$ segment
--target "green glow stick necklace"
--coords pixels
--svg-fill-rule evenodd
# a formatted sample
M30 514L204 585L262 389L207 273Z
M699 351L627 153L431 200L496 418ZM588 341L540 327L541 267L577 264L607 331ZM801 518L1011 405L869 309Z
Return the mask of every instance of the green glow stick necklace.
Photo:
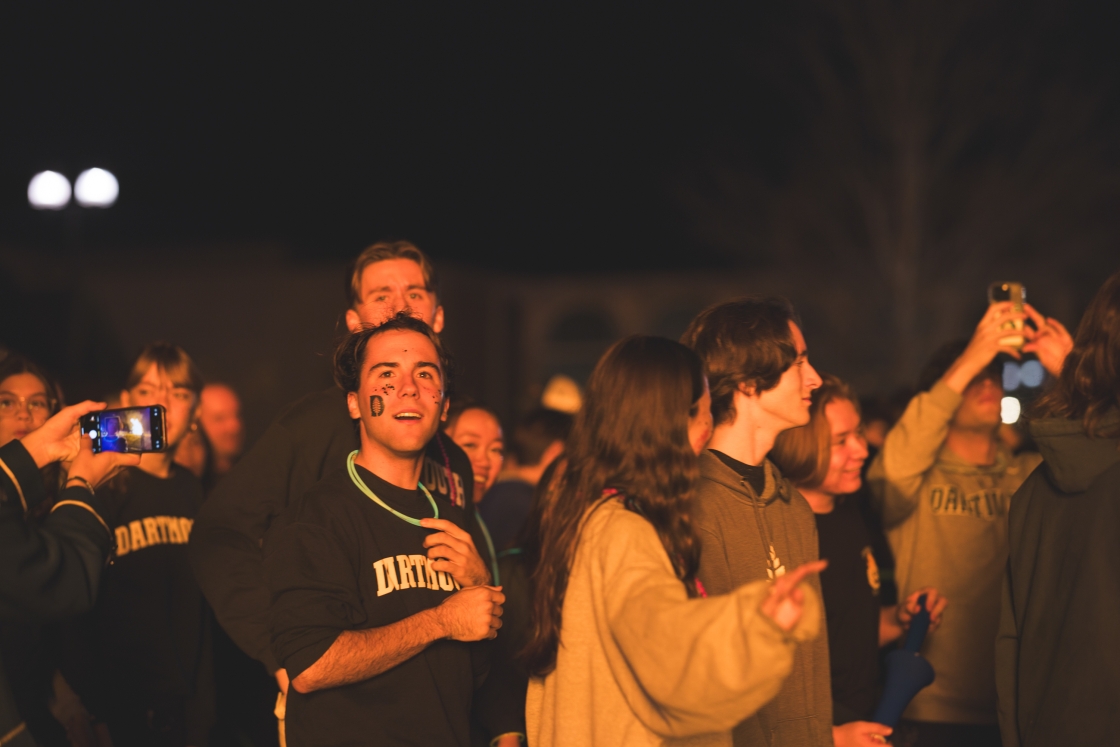
M355 486L378 505L405 521L416 526L420 526L420 520L408 516L394 509L388 505L370 490L358 474L353 462L360 451L355 450L347 457L347 471ZM418 482L417 487L427 498L434 511L434 518L439 519L438 507L429 491L422 483Z

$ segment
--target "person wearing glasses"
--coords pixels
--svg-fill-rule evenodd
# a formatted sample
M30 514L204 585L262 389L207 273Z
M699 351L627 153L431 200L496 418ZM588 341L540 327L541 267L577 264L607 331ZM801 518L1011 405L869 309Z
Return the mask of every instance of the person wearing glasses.
M22 720L27 723L28 731L43 743L50 732L57 733L60 728L50 712L48 704L52 692L53 660L49 645L44 640L42 627L38 622L13 620L0 623L0 657L9 680L16 683L15 702ZM22 438L41 427L58 409L60 397L57 387L44 370L31 360L18 353L11 353L0 362L0 447ZM36 525L54 503L60 486L61 467L56 463L43 467L42 476L46 490L45 499L36 505L26 518Z
M42 369L32 361L20 354L11 353L0 364L0 446L4 446L13 440L22 438L40 427L57 411L61 398L57 387Z
M47 417L59 405L55 387L42 370L22 356L10 355L0 363L0 627L4 632L4 644L0 653L0 741L13 747L47 743L62 730L45 709L53 666L44 664L38 626L81 613L93 605L112 542L100 486L121 467L138 462L136 455L114 454L93 455L88 440L79 441L78 421L81 416L104 407L103 403L84 402ZM46 482L64 463L69 475L64 487Z

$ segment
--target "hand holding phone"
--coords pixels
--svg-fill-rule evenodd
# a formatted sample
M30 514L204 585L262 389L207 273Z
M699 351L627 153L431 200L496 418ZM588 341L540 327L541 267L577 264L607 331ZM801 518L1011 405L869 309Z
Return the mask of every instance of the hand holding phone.
M1012 302L1012 312L1018 314L1023 314L1026 292L1021 282L1008 282L993 282L988 289L988 297L990 305L1003 302ZM1021 349L1026 341L1024 335L1024 320L1020 318L1006 320L1000 327L1010 333L999 340L1000 346Z
M166 451L165 408L161 405L110 409L91 413L82 417L80 421L81 435L90 437L93 454L108 451L122 453L142 453L161 452Z

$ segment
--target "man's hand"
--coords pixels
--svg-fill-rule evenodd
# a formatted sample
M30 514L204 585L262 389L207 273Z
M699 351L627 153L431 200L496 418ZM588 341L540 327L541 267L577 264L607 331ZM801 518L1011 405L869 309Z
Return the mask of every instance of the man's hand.
M441 627L445 633L445 637L461 641L475 641L496 637L497 631L502 625L501 618L505 597L500 587L484 586L475 586L460 590L443 601L436 609Z
M426 537L423 544L428 550L427 555L432 569L449 573L463 588L489 584L492 580L490 572L480 556L469 533L449 520L424 518L420 520L422 527L439 531Z
M836 747L876 747L886 743L886 738L894 731L891 727L873 722L857 721L838 726L833 726L833 739Z
M953 391L962 394L975 377L983 371L999 353L1006 353L1017 359L1021 357L1019 350L1001 345L1000 340L1011 335L1009 331L1001 328L1004 323L1014 320L1025 320L1028 315L1024 312L1014 312L1012 302L1001 302L995 304L991 304L979 323L966 349L952 365L942 379Z
M286 669L280 667L274 674L276 681L281 692L286 696L288 692L290 681Z
M800 620L803 609L804 595L797 587L807 576L824 570L828 564L828 560L819 560L814 562L804 564L780 577L774 582L767 597L761 604L761 612L773 620L783 631L790 632Z
M103 452L99 454L93 454L91 441L88 436L83 436L80 441L80 448L71 465L68 472L68 478L81 477L95 489L111 478L124 468L132 466L139 466L141 455L133 453Z
M1059 376L1065 360L1074 345L1073 339L1065 327L1057 319L1044 317L1029 304L1024 304L1024 308L1038 330L1036 331L1026 327L1025 332L1028 342L1023 348L1023 352L1034 352L1045 369L1053 376Z
M25 436L21 441L39 468L58 461L71 462L77 455L80 448L78 423L80 418L88 413L105 409L105 403L87 401L64 408L49 419L39 428Z
M930 613L930 632L936 630L940 625L943 613L948 603L947 599L939 594L935 587L925 587L911 593L902 604L898 605L897 612L897 618L903 629L908 629L914 615L920 612L919 599L923 594L927 597L925 607Z

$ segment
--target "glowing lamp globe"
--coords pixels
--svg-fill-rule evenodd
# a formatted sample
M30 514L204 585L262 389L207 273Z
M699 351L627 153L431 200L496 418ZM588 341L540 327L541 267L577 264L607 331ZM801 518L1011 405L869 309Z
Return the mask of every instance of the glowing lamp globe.
M66 177L56 171L44 171L35 175L30 181L28 188L28 199L32 208L39 210L61 210L69 203L71 196L71 186Z
M91 168L81 173L75 183L74 190L75 197L79 204L85 207L94 207L105 208L114 204L119 194L119 184L115 176L109 171L99 168Z

